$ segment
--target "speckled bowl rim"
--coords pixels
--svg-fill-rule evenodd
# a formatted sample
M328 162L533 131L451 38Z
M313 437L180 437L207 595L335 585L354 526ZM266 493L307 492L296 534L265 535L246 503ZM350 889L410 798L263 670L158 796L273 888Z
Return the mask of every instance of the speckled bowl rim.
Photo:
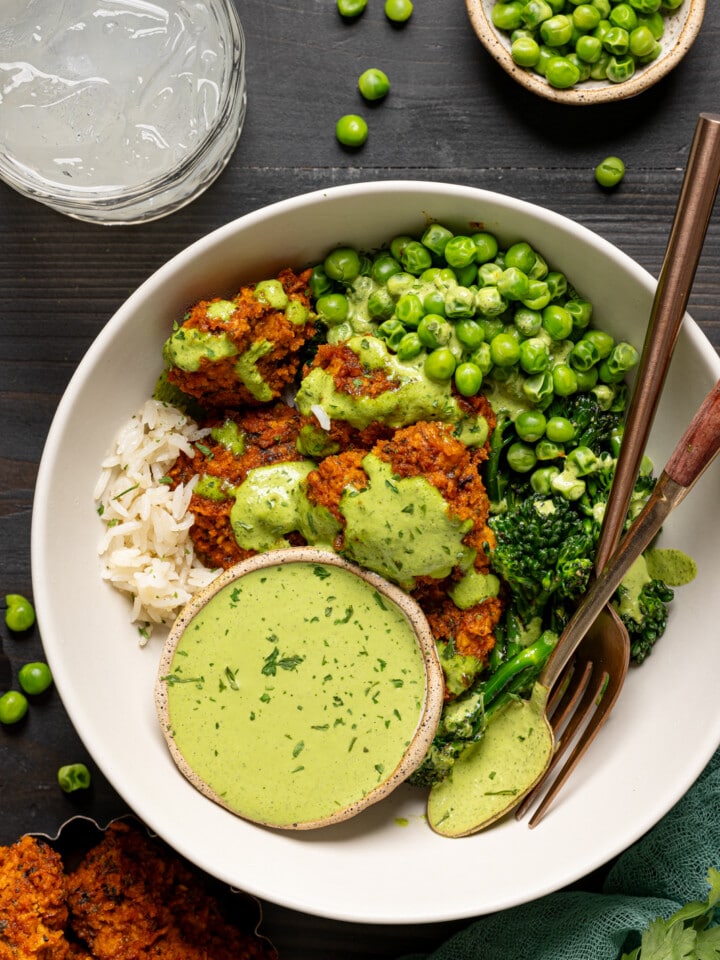
M425 616L417 602L404 591L377 574L351 563L333 551L312 547L289 547L255 555L227 569L194 596L177 617L166 638L159 661L155 687L155 706L163 736L174 761L180 771L197 790L209 799L243 819L278 830L311 830L348 820L389 795L418 767L430 747L440 720L444 698L444 679L432 632ZM279 824L270 824L241 813L227 804L200 776L186 760L170 732L171 722L165 677L170 673L175 650L186 628L207 602L226 586L255 571L294 563L331 565L340 568L366 582L396 605L404 616L412 630L423 661L425 677L425 694L415 729L410 742L394 769L383 782L361 798L322 818Z
M532 92L554 102L570 105L588 105L613 102L634 97L652 86L671 71L686 55L698 35L704 16L706 0L685 0L685 5L665 15L669 18L685 16L685 20L671 48L663 53L654 61L643 67L630 79L618 84L600 81L589 81L569 90L561 90L551 87L543 77L515 64L510 54L509 43L493 26L486 14L486 0L466 0L466 7L474 30L483 45L504 70L521 85Z

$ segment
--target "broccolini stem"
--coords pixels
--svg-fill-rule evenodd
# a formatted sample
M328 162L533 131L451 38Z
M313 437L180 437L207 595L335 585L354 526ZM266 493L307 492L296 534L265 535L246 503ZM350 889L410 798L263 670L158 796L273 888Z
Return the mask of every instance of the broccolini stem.
M540 636L538 640L524 648L517 654L501 666L495 673L491 675L482 688L484 707L486 712L496 698L516 675L527 668L540 668L544 665L559 639L556 633L546 630Z

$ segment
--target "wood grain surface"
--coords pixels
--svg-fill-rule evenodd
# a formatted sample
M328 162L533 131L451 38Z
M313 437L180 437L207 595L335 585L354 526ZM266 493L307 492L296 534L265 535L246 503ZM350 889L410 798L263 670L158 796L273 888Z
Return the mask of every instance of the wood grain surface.
M0 593L31 594L30 535L34 484L45 439L60 396L91 342L130 293L159 266L192 241L233 218L283 198L330 185L396 178L461 183L486 188L539 204L570 217L617 245L656 277L661 264L697 116L720 109L720 4L710 1L698 40L678 67L654 88L635 99L591 107L561 107L524 91L496 65L473 34L462 0L416 0L412 19L398 29L384 18L381 0L370 0L365 14L355 23L343 23L332 0L236 0L247 40L248 111L242 138L227 168L207 192L184 209L158 222L132 227L104 227L71 220L0 185ZM53 834L72 815L82 812L102 822L127 811L125 805L96 768L69 722L57 692L51 690L18 728L0 728L0 844L33 830ZM266 903L263 928L284 958L396 958L411 952L426 953L466 922L413 926L367 926L323 920ZM716 206L688 308L716 349L720 349L720 219ZM335 143L334 123L343 113L363 111L368 117L370 136L363 149L351 153ZM1 625L2 648L13 666L42 657L41 631L35 628L26 636L12 635ZM356 90L357 76L370 65L382 68L392 80L387 100L366 109ZM56 786L59 765L84 759L93 770L93 786L87 794L66 796ZM628 168L623 184L607 192L594 182L593 167L607 155L620 155Z

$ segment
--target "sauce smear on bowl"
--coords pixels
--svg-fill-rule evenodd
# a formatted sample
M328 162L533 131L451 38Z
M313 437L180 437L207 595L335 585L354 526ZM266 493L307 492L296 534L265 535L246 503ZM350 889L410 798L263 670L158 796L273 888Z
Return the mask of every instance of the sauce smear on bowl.
M265 555L264 565L248 570L248 561L223 575L176 622L165 647L156 690L159 717L172 755L185 776L207 796L248 820L283 828L309 828L348 818L388 793L418 765L434 735L442 700L442 678L427 624L404 593L372 574L359 573L333 555L314 551L322 560L294 560L306 551L288 550ZM267 561L282 554L286 562Z

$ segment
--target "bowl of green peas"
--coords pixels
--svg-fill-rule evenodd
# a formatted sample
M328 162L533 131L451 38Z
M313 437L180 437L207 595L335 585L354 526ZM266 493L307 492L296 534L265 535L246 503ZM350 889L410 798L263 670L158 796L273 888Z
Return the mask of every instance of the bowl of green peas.
M565 104L585 105L621 100L636 96L666 76L681 60L691 47L701 27L707 0L465 0L472 26L483 45L506 72L528 90L545 98Z

